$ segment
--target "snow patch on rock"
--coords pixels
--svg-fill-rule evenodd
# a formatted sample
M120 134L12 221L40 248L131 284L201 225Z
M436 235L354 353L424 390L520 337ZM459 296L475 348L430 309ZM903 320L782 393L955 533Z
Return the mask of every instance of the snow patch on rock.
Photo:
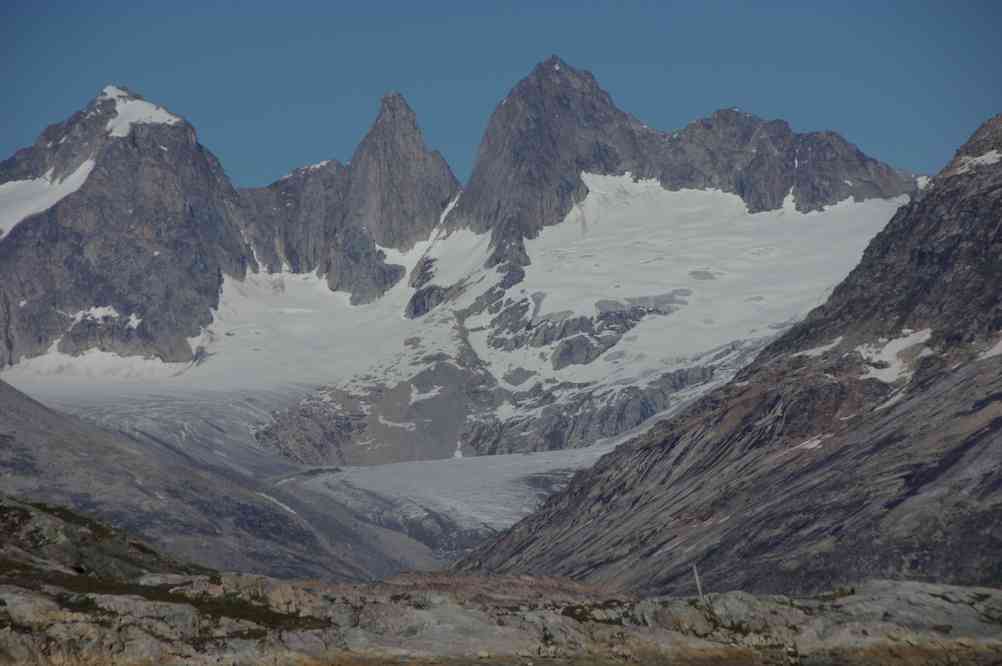
M268 500L281 508L287 512L298 517L298 513L293 509L287 505L271 496L267 494L259 492L256 492L257 495L263 498Z
M411 431L416 430L416 424L412 422L398 422L387 419L380 414L378 418L379 423L388 427L396 428Z
M85 160L74 172L59 180L52 180L52 169L40 178L20 181L10 181L0 185L0 240L21 221L30 216L46 211L67 196L78 190L85 182L95 166L94 160Z
M130 132L133 124L161 124L174 125L182 122L181 118L172 114L165 109L144 100L134 98L127 92L114 86L105 86L99 99L106 100L113 100L115 104L116 115L107 122L106 129L111 137L126 137Z
M969 156L961 156L958 166L953 170L953 174L962 174L970 172L973 168L991 165L998 163L1002 160L1002 153L997 149L993 149L981 155L973 157Z
M838 346L842 341L844 337L840 336L830 343L793 354L793 356L804 356L812 358L823 356L824 354Z
M820 448L822 445L823 441L833 436L832 434L819 434L793 447L793 449L797 449L812 450Z
M869 367L863 378L874 378L885 383L893 383L902 378L910 377L911 373L907 363L900 358L900 354L915 346L926 343L931 337L932 333L931 329L925 329L918 331L912 331L904 329L904 336L888 341L882 340L877 344L866 344L855 348L868 363L886 365L886 367Z
M978 356L979 360L984 360L996 357L1002 355L1002 338L996 344L987 350L983 352Z
M410 404L412 405L432 398L442 393L443 387L438 385L432 386L428 391L420 392L416 386L412 385L411 388Z
M121 316L113 306L95 306L85 310L79 311L69 316L72 318L74 326L85 320L91 320L100 321L106 319L117 319Z

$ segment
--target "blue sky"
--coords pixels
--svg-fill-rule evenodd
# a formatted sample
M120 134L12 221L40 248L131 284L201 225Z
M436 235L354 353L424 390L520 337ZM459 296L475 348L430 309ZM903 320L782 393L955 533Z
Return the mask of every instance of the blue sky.
M442 151L462 181L467 177L490 112L516 81L552 53L594 73L620 106L654 127L670 130L722 107L736 106L765 117L787 119L797 131L835 129L876 158L919 172L936 172L981 122L1002 110L1002 2L793 2L787 3L691 2L303 2L27 2L6 0L0 10L0 37L7 53L0 63L4 103L0 128L0 159L33 142L42 128L84 106L108 82L124 84L189 119L238 185L264 185L296 167L330 158L346 161L374 119L382 93L399 89L414 107L429 144Z

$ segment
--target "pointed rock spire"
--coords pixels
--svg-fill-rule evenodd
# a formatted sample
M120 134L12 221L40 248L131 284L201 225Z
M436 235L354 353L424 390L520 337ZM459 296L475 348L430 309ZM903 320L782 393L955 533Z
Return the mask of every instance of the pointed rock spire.
M379 246L408 249L419 240L425 239L438 222L445 208L459 190L459 184L448 165L439 153L428 148L417 122L416 115L401 94L393 92L382 97L379 113L372 127L354 153L350 165L351 176L347 204L349 226L366 229Z

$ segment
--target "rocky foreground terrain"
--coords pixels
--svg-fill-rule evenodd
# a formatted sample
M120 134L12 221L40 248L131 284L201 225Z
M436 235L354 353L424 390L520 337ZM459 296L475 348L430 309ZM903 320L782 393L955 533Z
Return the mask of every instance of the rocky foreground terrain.
M493 664L565 663L726 664L994 664L1002 660L1002 590L874 580L811 597L757 596L739 592L683 597L641 598L552 578L404 575L372 586L279 581L265 577L220 573L169 559L124 533L66 509L2 497L0 505L0 664L379 664L384 663Z

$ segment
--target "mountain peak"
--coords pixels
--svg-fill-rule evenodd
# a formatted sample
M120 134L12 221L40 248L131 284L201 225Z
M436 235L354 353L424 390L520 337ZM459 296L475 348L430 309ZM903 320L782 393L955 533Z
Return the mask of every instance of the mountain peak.
M408 124L416 125L416 115L402 94L396 91L388 91L381 99L379 112L376 123L384 122L388 120L399 121L403 120L408 122Z
M944 176L958 175L976 173L987 173L986 168L1002 163L1002 113L985 121L960 148L951 162L942 172Z
M353 228L366 230L380 247L409 249L416 241L426 239L449 201L454 197L459 185L444 159L426 145L414 111L399 92L391 91L382 97L378 116L372 127L355 150L350 163L350 186L347 199L348 217Z
M555 53L545 60L537 64L535 70L556 71L568 70L573 72L576 71L558 56Z
M123 86L107 85L91 104L102 110L109 107L115 111L108 121L106 129L111 137L123 137L128 135L131 130L133 124L162 124L169 125L184 124L183 119L173 114L163 107L152 103L146 100L140 95Z
M589 88L601 91L595 78L589 71L578 69L570 65L556 55L552 56L537 64L526 78L516 88L527 82L531 82L548 87L559 88L568 86L579 89L584 88Z
M742 110L736 106L718 109L711 114L710 118L717 120L721 120L730 122L734 122L746 120L759 121L763 121L763 119L751 113Z
M108 99L112 100L121 99L143 99L142 96L136 93L125 86L110 84L104 87L101 92L96 98L98 101Z

